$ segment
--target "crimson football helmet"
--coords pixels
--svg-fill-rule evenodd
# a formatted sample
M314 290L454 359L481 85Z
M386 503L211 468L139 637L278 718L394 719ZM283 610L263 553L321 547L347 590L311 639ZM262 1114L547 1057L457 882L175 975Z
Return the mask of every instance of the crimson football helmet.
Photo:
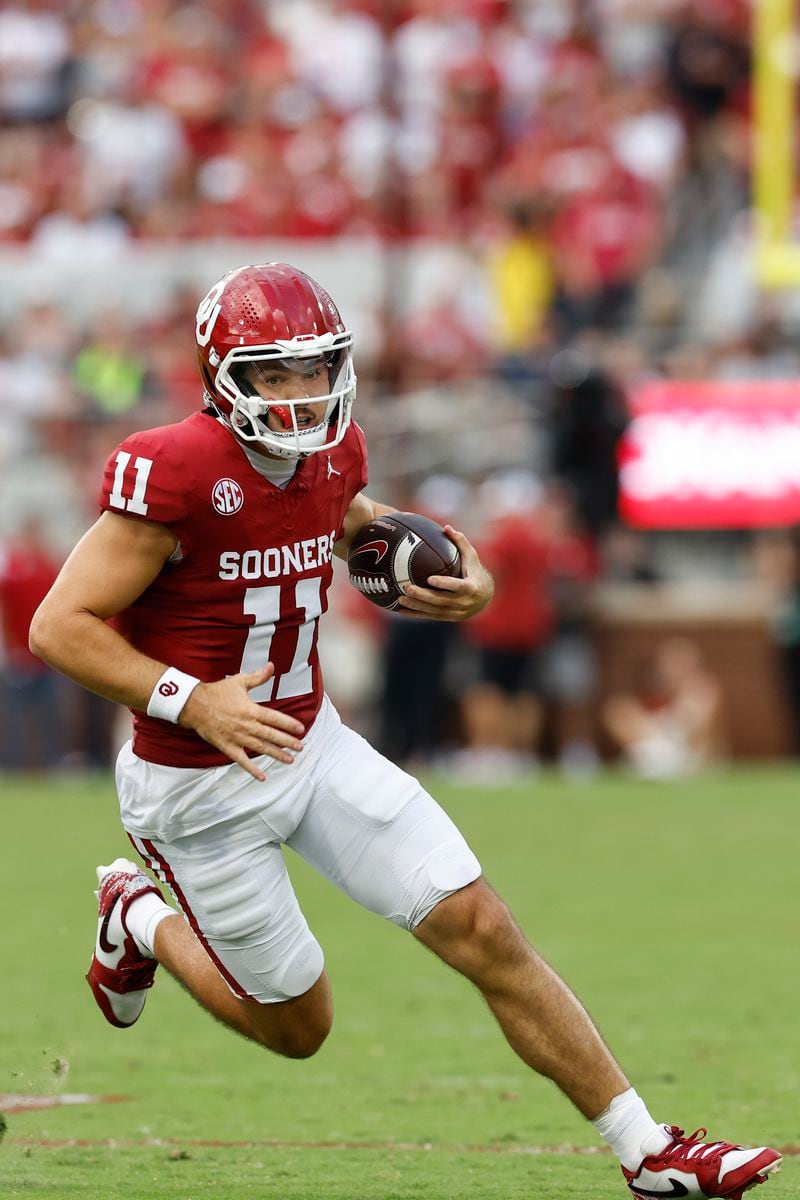
M331 448L341 442L350 423L357 382L352 359L353 334L345 328L337 308L328 293L307 274L287 264L275 262L242 267L228 273L211 288L196 310L196 335L200 368L208 399L237 436L246 442L261 444L270 454L285 458L297 458ZM321 367L327 369L327 394L292 398L263 396L269 390L268 371L277 367L302 375L314 374ZM321 422L308 428L296 411L310 403L327 405ZM254 372L261 384L260 390L254 386ZM267 423L271 410L274 414L272 426Z

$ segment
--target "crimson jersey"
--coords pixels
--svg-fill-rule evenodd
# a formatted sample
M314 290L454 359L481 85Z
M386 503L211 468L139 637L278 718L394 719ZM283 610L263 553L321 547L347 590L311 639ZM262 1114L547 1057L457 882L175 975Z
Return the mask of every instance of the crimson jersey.
M180 545L153 583L116 621L121 634L142 653L209 682L274 663L275 677L249 693L251 698L297 718L307 728L320 708L323 686L317 649L318 619L326 609L334 543L341 537L348 505L367 483L364 433L353 423L338 447L303 458L285 490L273 485L252 467L236 437L211 414L199 411L180 423L136 433L124 441L108 458L100 501L101 509L159 523L174 531ZM226 756L188 729L134 710L134 752L145 760L178 767L211 767L229 762Z

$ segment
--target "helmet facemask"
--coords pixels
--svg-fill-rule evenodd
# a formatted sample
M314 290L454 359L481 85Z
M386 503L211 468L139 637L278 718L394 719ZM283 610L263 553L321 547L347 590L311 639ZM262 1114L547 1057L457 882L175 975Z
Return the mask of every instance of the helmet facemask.
M340 443L350 423L356 380L352 358L352 333L345 331L337 334L305 335L267 345L234 347L225 357L216 374L215 391L231 403L229 422L236 436L246 442L262 446L270 455L291 460L332 448ZM311 378L321 365L328 371L327 391L321 395L309 394L301 387L296 397L269 396L269 385L256 386L273 372L290 372ZM307 425L308 416L301 410L325 405L320 422ZM281 428L272 428L268 422L272 411L272 424Z

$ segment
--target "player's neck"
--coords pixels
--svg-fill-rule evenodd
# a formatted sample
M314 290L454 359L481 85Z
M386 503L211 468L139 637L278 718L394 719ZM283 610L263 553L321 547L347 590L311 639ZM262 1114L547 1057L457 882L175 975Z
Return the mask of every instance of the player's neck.
M291 459L265 453L261 447L240 441L240 445L251 466L261 475L277 486L283 488L287 486L295 476L300 464L300 459Z

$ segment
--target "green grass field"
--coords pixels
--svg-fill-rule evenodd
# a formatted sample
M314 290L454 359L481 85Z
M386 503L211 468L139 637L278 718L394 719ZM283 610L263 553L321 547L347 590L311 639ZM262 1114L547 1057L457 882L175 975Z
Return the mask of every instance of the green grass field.
M306 1062L286 1062L257 1049L217 1026L162 972L138 1026L118 1032L105 1024L82 978L94 937L93 865L127 851L110 779L14 780L0 777L5 912L0 1007L0 1093L119 1095L123 1102L7 1113L8 1129L0 1150L0 1196L5 1200L241 1200L252 1197L286 1200L603 1200L627 1194L616 1164L608 1154L577 1153L597 1145L594 1133L549 1083L530 1074L508 1050L476 994L400 931L361 911L290 855L290 867L305 911L326 951L338 1008L333 1035L318 1056ZM582 997L657 1118L744 1142L800 1143L798 880L800 797L795 769L741 769L682 785L644 785L610 774L592 785L571 786L551 775L505 791L457 792L438 779L431 786L465 831L495 886L507 897L530 937ZM800 1159L790 1155L763 1200L800 1200Z

